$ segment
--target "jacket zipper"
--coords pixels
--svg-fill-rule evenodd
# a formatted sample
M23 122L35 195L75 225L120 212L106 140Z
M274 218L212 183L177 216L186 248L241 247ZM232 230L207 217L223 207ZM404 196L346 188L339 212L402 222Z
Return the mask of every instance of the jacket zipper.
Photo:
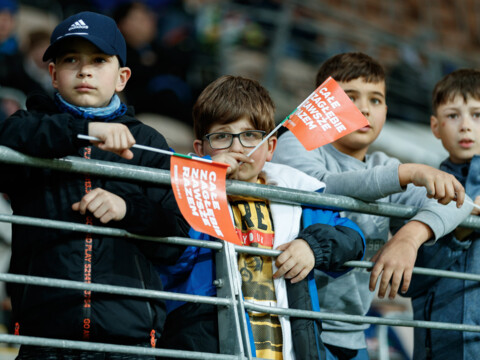
M150 319L150 324L152 325L152 329L149 335L150 335L150 342L152 347L155 347L156 343L153 316L153 310L150 301L146 301L146 305L149 319ZM146 289L144 277L139 262L138 255L136 255L135 258L135 263L139 276L139 278L141 283L142 289Z

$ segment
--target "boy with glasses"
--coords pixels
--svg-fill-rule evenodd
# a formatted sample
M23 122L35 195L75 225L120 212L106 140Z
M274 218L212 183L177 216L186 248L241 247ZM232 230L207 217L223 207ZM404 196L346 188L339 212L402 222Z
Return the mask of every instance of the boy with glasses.
M241 253L238 257L238 269L242 278L242 293L247 302L264 305L309 310L319 310L311 306L317 303L309 297L316 295L312 272L314 268L325 271L339 270L346 261L362 258L364 250L363 235L353 222L332 211L271 202L267 200L241 196L228 196L237 233L244 245L259 248L282 250L277 258ZM284 165L270 163L277 141L275 135L260 145L263 138L275 128L274 115L274 105L267 91L256 81L234 76L223 76L212 83L201 93L193 109L195 140L193 144L196 153L230 165L227 174L228 178L257 184L272 185L301 190L323 192L323 183L299 171ZM268 359L325 359L325 351L320 339L321 325L319 321L248 311L248 326L251 331L251 346L252 356ZM167 306L169 313L161 342L164 347L198 351L218 352L218 329L216 307L204 304L170 302ZM208 249L189 247L175 268L165 269L162 275L166 290L210 296L216 296L214 252ZM191 230L190 237L209 241L209 236ZM250 157L246 155L259 145Z

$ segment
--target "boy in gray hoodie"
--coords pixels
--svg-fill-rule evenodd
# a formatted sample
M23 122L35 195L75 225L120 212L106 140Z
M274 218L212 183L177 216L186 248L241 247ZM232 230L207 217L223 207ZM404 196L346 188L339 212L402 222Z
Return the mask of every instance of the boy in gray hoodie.
M320 305L325 311L355 315L365 315L370 307L379 278L378 297L383 298L390 284L389 298L394 298L399 288L403 294L408 289L418 249L424 242L432 243L452 230L467 217L472 209L471 205L462 206L465 194L463 186L451 175L426 165L416 164L401 164L400 161L381 152L367 153L369 147L378 136L386 120L385 72L382 66L372 58L362 53L344 53L332 57L322 64L317 74L316 85L320 86L330 75L334 78L368 120L369 125L341 138L333 143L308 152L291 132L284 133L279 139L277 148L272 161L293 166L326 183L326 192L354 197L366 201L380 201L419 207L418 213L401 227L394 229L394 222L387 217L348 212L349 217L360 226L367 239L367 252L364 259L376 262L370 273L357 269L337 278L330 278L318 272L316 276ZM364 331L370 325L346 323L337 321L324 321L322 338L330 353L328 359L368 359ZM390 229L395 235L387 242Z

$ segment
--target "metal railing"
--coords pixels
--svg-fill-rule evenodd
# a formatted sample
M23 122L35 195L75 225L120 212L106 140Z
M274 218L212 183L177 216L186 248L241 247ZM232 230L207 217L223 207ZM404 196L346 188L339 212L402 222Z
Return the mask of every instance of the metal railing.
M14 344L33 345L130 354L165 356L183 359L251 359L245 314L245 309L273 314L314 319L342 321L352 323L364 323L388 326L401 326L476 332L480 332L480 326L427 321L416 321L403 318L392 318L368 316L358 316L263 306L246 302L241 295L241 286L236 259L236 253L245 253L275 257L279 255L280 251L237 246L229 243L218 241L206 241L177 237L153 237L133 234L121 229L12 215L0 214L0 222L8 222L30 226L52 228L140 240L146 240L180 245L205 247L216 251L217 280L217 297L201 296L74 281L13 274L0 274L0 281L51 287L55 287L147 298L165 299L217 305L219 313L219 335L221 354L205 353L188 351L147 348L109 344L62 340L25 336L0 334L0 342ZM293 204L306 204L335 209L409 219L419 210L415 207L383 203L368 203L347 197L294 190L285 188L227 180L227 194L252 196L272 201ZM46 168L75 173L82 173L170 186L170 175L168 171L115 163L71 157L60 159L41 159L25 155L0 145L0 162L19 165ZM423 268L413 269L413 274L447 277L466 280L480 281L480 275ZM461 225L465 227L480 229L480 217L469 216ZM373 264L367 261L348 261L346 266L370 269Z

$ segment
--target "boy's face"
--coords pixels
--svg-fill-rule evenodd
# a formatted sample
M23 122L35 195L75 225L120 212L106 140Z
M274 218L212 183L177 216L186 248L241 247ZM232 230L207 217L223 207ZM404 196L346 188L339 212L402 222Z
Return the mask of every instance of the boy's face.
M232 179L254 183L258 180L258 176L262 169L266 161L270 161L276 146L277 138L272 136L257 149L250 157L255 162L251 163L242 163L234 176L228 177ZM250 147L244 147L240 142L238 137L234 137L232 144L229 148L223 149L212 149L207 139L198 140L194 140L194 148L197 154L201 156L209 155L213 158L221 155L220 159L233 153L238 153L246 155L254 148ZM249 119L243 118L229 124L219 125L215 124L209 129L209 133L214 133L223 132L235 134L249 130L259 130L254 128Z
M377 138L381 131L386 120L387 109L385 97L385 82L381 82L375 83L367 82L362 78L358 78L354 80L346 82L337 82L346 93L357 107L368 120L370 125L362 128L335 141L332 145L343 153L351 156L363 161L369 146Z
M437 107L437 116L431 116L431 128L434 135L441 140L444 147L449 153L451 162L458 164L468 162L475 155L480 155L480 101L469 96L466 102L461 95L457 95L450 101Z
M88 41L80 38L72 38L64 47L63 55L57 57L56 62L49 63L49 69L52 79L53 87L58 90L61 96L68 102L74 105L84 107L106 107L115 93L123 90L130 76L131 72L129 68L125 67L120 68L118 60L116 56L108 55L101 52L98 48Z

